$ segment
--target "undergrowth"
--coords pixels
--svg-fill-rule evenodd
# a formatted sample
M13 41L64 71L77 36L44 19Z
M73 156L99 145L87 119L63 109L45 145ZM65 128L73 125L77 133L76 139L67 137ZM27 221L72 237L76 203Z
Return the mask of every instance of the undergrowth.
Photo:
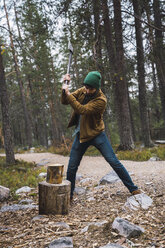
M137 149L130 151L119 151L117 154L117 155L120 160L124 160L141 161L146 161L150 159L152 157L157 157L161 160L165 160L165 145L159 145L161 146L156 146L152 148L149 148Z
M159 145L161 146L156 146L152 148L137 148L133 150L125 151L118 151L117 153L117 157L121 160L143 161L146 161L155 156L156 157L160 158L160 160L165 160L165 145ZM62 155L64 156L68 156L70 154L71 146L70 144L66 147L64 144L58 147L53 147L53 146L48 149L49 152ZM102 155L100 153L95 147L91 146L92 147L89 147L85 154L87 156L98 156ZM113 146L114 152L116 147L114 147Z
M0 185L1 185L10 189L12 194L13 195L14 195L16 190L21 187L25 186L34 187L34 188L37 187L39 181L41 181L44 179L38 177L39 173L44 172L46 172L46 170L47 169L43 168L36 167L36 164L23 161L16 161L16 164L8 166L6 165L5 161L5 157L0 157Z

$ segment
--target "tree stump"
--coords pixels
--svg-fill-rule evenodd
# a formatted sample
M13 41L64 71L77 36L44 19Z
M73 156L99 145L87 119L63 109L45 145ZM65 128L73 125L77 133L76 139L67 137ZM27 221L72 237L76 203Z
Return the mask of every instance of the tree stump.
M47 168L47 175L46 182L49 183L54 184L58 184L62 183L63 174L64 166L65 165L60 164L56 164L54 165L49 165Z
M39 214L60 214L65 215L63 214L68 214L68 208L70 201L70 182L67 180L63 180L63 182L59 184L51 184L45 181L39 183Z

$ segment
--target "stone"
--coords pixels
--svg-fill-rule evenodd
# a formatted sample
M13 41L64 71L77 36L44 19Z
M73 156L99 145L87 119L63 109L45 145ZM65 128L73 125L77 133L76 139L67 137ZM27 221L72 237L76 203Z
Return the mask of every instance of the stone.
M110 172L101 178L100 183L101 184L111 184L119 181L120 179L116 173L115 171L112 171Z
M117 244L112 243L108 244L104 246L98 247L101 248L124 248L124 247L118 244Z
M88 203L89 202L97 200L93 197L91 197L87 198Z
M37 166L44 166L48 164L50 162L48 160L44 159L42 159L38 164L37 162Z
M44 219L45 217L42 215L38 215L32 218L32 222L33 222Z
M0 185L0 202L4 201L8 199L10 195L10 189L6 187Z
M160 157L155 156L151 157L148 161L161 161L161 159L159 158Z
M144 231L144 229L140 227L129 222L128 221L118 217L116 219L115 217L114 223L113 221L112 227L114 230L118 230L120 235L121 235L127 238L137 237L141 235Z
M58 231L61 230L66 229L70 229L70 227L67 223L63 222L58 222L53 225L56 227L58 227Z
M35 149L35 147L31 147L29 151L29 153L34 153Z
M80 195L85 194L86 190L84 188L80 187L76 187L74 191L77 195Z
M76 181L79 181L83 178L81 174L76 174Z
M22 187L16 190L16 194L27 193L32 192L30 191L34 188L30 188L29 186L26 186Z
M71 237L62 237L57 239L56 239L49 244L46 248L73 248L73 241Z
M46 178L47 177L47 173L45 172L46 173L42 172L37 176L40 177Z
M142 194L136 194L138 195L131 196L127 198L127 201L124 206L127 208L131 209L132 210L137 210L140 209L138 208L147 209L152 205L153 201L149 196L144 193L140 193Z
M25 205L17 204L9 205L5 204L7 205L2 206L0 210L0 212L14 212L16 211L29 209L38 208L38 205L34 205L30 204Z
M24 205L25 205L33 203L33 200L31 199L23 199L18 203Z
M80 182L82 186L87 186L92 183L92 179L90 178L84 178L86 179L82 179Z
M99 231L103 230L102 231L106 228L109 223L108 221L102 221L100 222L93 222L89 223L86 227L81 230L81 233L84 233L88 231L89 232L98 231L99 229Z

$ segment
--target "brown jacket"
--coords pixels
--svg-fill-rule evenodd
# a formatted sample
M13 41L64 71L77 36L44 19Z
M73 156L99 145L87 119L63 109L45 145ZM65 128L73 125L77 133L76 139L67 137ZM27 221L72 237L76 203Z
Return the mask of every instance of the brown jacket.
M62 94L61 99L62 104L70 104L74 110L69 123L68 126L69 127L73 126L77 124L77 115L81 115L80 128L80 143L85 142L93 138L99 134L100 132L104 131L103 113L104 113L106 106L107 100L105 96L101 90L99 90L95 98L89 101L87 104L83 105L82 104L83 101L86 93L85 88L86 87L82 87L74 92L67 96L64 94Z

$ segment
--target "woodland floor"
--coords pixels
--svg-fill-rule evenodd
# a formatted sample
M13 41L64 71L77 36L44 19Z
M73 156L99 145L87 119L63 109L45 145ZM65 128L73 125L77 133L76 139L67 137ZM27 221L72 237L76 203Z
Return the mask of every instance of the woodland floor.
M106 161L101 157L91 157L85 156L82 161L78 173L84 177L92 179L85 183L77 182L75 186L87 188L86 194L80 195L76 195L72 204L69 208L69 214L64 216L45 215L37 221L32 218L39 216L38 209L10 212L6 212L0 213L0 248L10 247L15 248L23 247L28 248L44 248L52 241L60 237L73 237L74 248L98 248L109 243L116 243L120 244L124 247L144 247L152 248L157 247L161 248L165 247L165 229L164 225L165 221L165 192L165 161L152 161L142 162L122 161L127 170L132 173L132 179L144 192L152 198L153 204L149 209L145 210L132 211L124 208L125 202L130 195L127 189L120 182L102 187L98 188L96 186L101 178L111 170ZM117 216L125 219L132 223L143 227L145 230L144 234L137 238L132 238L128 240L117 234L112 228L113 221ZM17 154L15 158L38 163L45 161L49 164L56 163L60 163L64 164L65 172L67 167L68 157L47 153L32 153L30 154ZM81 230L91 222L99 222L105 220L109 221L109 226L103 230L94 230L90 232L82 233ZM27 194L21 197L31 199L38 205L38 189L34 189L35 194L32 197ZM64 222L68 224L71 229L67 229L57 226L57 222ZM91 201L89 199L93 196L95 200ZM9 204L17 203L9 201Z

